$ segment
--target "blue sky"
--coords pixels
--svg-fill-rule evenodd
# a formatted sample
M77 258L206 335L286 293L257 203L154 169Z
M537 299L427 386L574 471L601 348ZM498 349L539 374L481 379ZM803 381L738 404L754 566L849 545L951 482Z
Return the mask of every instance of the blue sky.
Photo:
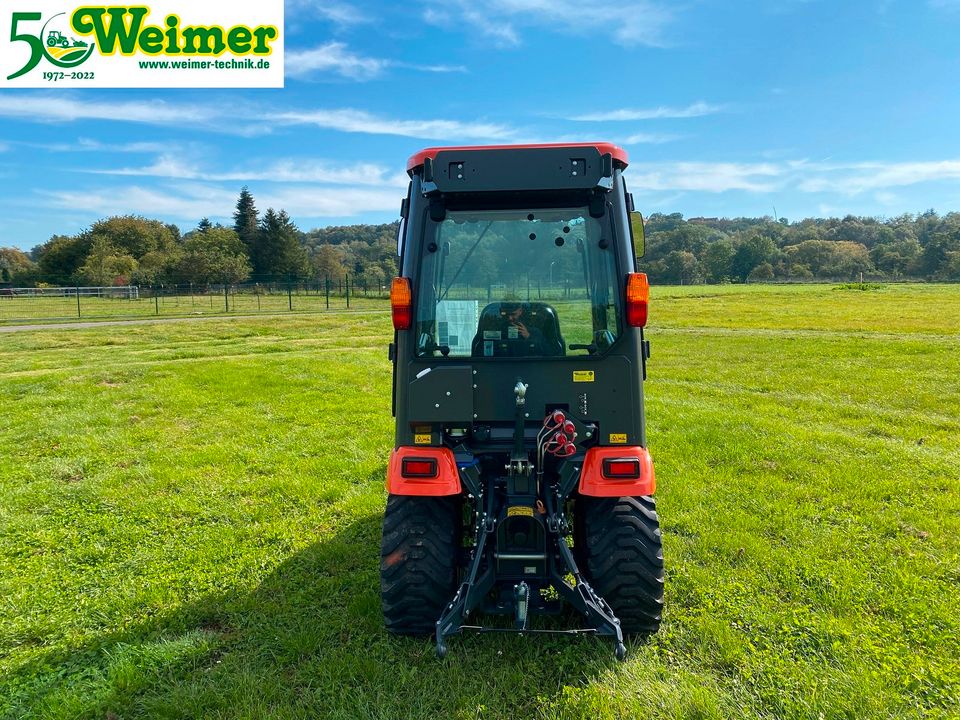
M714 1L622 0L609 4L559 0L416 0L400 3L286 0L287 88L275 90L204 90L0 91L0 244L29 248L57 233L72 234L107 214L138 213L192 228L203 215L228 223L240 186L249 185L260 209L285 207L300 227L394 220L405 185L404 166L408 155L429 145L606 140L622 144L632 157L627 179L643 212L681 212L687 216L779 215L793 220L808 216L859 214L890 217L907 212L960 210L960 0L774 0Z

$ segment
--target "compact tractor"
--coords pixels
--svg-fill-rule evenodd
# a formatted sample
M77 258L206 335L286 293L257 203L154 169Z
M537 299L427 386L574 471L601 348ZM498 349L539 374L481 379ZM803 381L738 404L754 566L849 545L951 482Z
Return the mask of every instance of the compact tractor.
M390 290L395 339L390 346L396 438L387 471L387 500L381 548L381 591L386 627L396 634L434 634L438 656L447 654L447 639L464 631L593 634L613 638L618 659L626 657L625 637L656 633L661 619L664 574L660 532L654 500L654 470L645 435L643 390L650 343L643 338L648 306L647 276L636 272L636 258L642 254L643 222L622 177L628 163L626 152L613 144L580 144L431 148L415 154L406 166L411 182L402 204L398 248L401 269ZM581 614L580 627L566 629L568 621L531 622L535 615L561 614L567 605Z
M46 42L49 47L59 46L63 48L67 48L71 46L71 41L59 31L51 30L48 34ZM73 47L87 47L87 43L79 40L73 39L72 44Z

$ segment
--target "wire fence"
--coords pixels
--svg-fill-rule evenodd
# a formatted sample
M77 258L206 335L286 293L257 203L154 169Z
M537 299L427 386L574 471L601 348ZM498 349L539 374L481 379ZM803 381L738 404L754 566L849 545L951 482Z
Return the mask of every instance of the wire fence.
M386 308L385 303L389 295L389 288L383 284L370 285L347 276L339 278L274 280L267 282L209 285L130 286L111 288L73 287L41 288L0 288L0 323L44 320L119 318L273 313L292 312L320 312L331 310Z

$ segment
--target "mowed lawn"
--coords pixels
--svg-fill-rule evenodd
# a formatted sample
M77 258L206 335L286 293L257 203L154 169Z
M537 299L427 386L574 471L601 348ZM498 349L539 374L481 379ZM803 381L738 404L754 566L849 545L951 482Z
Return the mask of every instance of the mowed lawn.
M653 289L647 431L656 464L667 570L666 609L661 634L630 646L628 661L618 664L607 641L489 635L453 639L447 660L437 661L430 640L392 638L383 631L379 603L379 541L386 459L392 443L387 310L0 334L0 717L381 718L955 718L960 716L960 286L890 286L876 290L734 286Z

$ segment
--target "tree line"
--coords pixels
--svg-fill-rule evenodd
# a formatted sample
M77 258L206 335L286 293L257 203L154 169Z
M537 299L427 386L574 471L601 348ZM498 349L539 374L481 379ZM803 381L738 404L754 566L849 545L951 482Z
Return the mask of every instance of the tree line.
M298 228L286 211L270 208L261 214L248 187L241 188L230 228L203 218L196 227L183 234L178 226L135 215L118 216L101 219L74 236L56 235L27 253L12 247L0 248L0 286L84 285L95 286L135 285L232 284L247 281L281 281L289 279L339 279L350 273L353 281L372 286L387 282L396 272L395 246L396 224L321 229L305 233Z
M931 210L915 216L908 214L885 220L867 217L806 219L791 224L786 218L685 219L679 213L650 215L645 224L646 250L642 264L652 281L671 284L707 282L800 281L816 279L859 279L860 274L875 279L960 280L960 213L954 212L941 216Z
M138 216L120 216L103 219L74 236L56 235L27 253L13 248L0 248L0 284L8 286L61 285L136 285L215 284L288 279L338 279L347 274L368 288L387 283L397 272L396 241L397 223L343 226L301 231L284 210L259 213L252 195L244 186L236 203L233 228L203 220L185 234L178 226ZM960 212L941 216L932 210L918 215L907 214L884 220L869 217L813 218L791 223L784 218L685 218L680 214L652 214L646 221L646 252L640 264L656 283L706 283L859 279L860 274L873 279L960 280Z

